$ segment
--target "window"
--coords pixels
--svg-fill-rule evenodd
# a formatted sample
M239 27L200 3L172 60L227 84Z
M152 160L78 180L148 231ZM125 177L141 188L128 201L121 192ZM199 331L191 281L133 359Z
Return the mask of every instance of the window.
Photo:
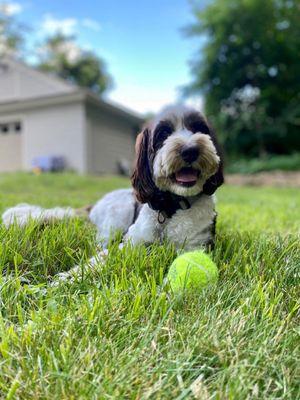
M1 129L1 133L3 134L7 134L9 130L9 125L7 124L2 124L0 125Z
M21 123L20 122L16 122L14 125L15 134L16 133L20 133L22 129Z
M20 134L22 130L22 125L20 121L15 121L11 122L7 122L7 123L0 122L0 135L15 134Z

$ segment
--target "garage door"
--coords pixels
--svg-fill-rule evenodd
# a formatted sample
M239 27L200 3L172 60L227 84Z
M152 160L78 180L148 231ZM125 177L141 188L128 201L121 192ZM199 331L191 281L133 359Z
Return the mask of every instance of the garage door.
M0 122L0 172L17 171L22 169L22 125L20 121L14 121L12 122Z

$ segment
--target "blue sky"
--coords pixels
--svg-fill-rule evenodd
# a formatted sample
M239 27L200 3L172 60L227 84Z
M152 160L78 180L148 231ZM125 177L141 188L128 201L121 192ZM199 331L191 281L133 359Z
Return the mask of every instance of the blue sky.
M186 38L181 30L193 20L189 0L125 0L91 0L87 1L55 0L18 0L5 2L13 7L11 9L18 19L33 27L30 37L30 42L34 45L47 35L59 30L77 35L77 41L79 45L94 51L106 60L109 71L113 77L115 85L112 91L108 94L108 98L138 112L155 112L165 105L177 100L179 87L189 82L191 78L188 63L199 47L199 39ZM195 99L196 104L202 99Z

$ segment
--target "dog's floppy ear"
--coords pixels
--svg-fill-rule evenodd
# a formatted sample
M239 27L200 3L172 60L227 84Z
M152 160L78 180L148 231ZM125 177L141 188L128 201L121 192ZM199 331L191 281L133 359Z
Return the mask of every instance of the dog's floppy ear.
M134 169L131 179L132 185L134 189L137 200L142 203L147 203L152 199L155 189L155 185L153 181L152 176L151 167L149 158L150 146L150 132L148 128L146 128L137 136L135 148L136 152L136 157Z
M220 186L224 183L223 169L220 162L220 165L218 171L206 181L203 187L203 193L207 194L208 195L212 195L217 189Z
M220 159L219 166L217 172L206 181L203 187L203 193L207 194L208 195L212 195L217 189L220 186L224 183L223 166L224 162L223 153L220 146L218 142L215 134L211 126L207 126L209 127L209 133L213 142L214 145L217 151L217 153Z

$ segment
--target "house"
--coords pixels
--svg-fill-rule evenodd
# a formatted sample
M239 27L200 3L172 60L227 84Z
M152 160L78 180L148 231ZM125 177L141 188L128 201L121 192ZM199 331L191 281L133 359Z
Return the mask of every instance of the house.
M83 89L59 78L38 71L10 57L1 57L0 62L0 171L31 170L35 158L52 156L63 157L67 167L80 173L117 173L119 169L119 164L125 161L129 162L133 161L135 137L143 121L141 117L132 112L103 100L88 90Z

